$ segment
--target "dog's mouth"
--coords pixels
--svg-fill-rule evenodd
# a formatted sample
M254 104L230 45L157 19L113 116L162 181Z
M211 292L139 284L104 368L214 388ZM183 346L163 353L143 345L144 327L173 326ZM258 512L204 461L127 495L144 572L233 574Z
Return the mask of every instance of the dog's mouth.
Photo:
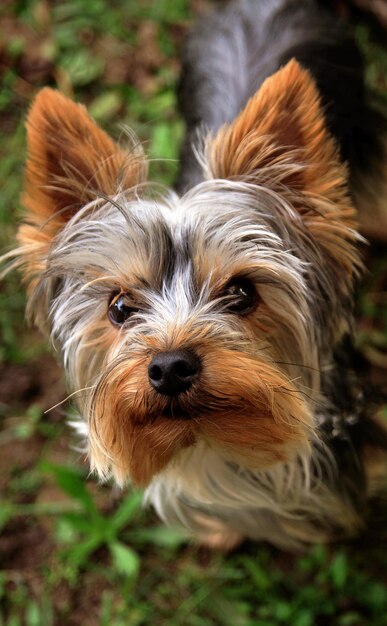
M188 411L183 408L177 403L171 403L164 407L161 412L161 416L172 420L189 420L193 418L193 411Z
M190 420L197 423L202 418L209 414L213 415L220 412L224 412L226 406L230 409L230 401L221 401L215 404L211 399L206 392L202 390L199 394L197 390L183 393L178 397L170 398L165 396L161 403L158 403L154 408L157 415L172 421L177 420Z

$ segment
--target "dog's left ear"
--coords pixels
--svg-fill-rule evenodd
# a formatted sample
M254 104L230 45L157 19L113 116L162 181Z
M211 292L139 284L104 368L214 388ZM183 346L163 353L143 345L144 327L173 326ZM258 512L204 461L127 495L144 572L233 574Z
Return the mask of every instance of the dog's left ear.
M207 176L215 178L247 181L271 188L288 195L308 229L333 258L351 274L358 261L353 246L356 225L355 212L348 194L347 169L340 159L338 149L326 126L317 86L308 72L293 59L264 82L258 91L249 101L244 109L234 121L221 127L214 137L210 135L205 143L205 162L208 169Z
M33 249L40 245L41 249L50 245L53 238L82 206L101 195L106 196L115 195L120 191L132 188L145 180L147 171L146 161L140 144L133 145L130 151L123 150L95 123L82 105L77 104L57 91L45 87L39 93L33 103L27 118L27 156L24 191L21 199L26 211L26 222L19 228L18 239L23 246L29 246Z
M234 121L221 127L214 137L209 136L206 147L206 154L212 177L228 179L232 178L245 179L254 182L254 178L262 180L265 176L265 170L270 171L277 181L295 190L324 195L331 192L331 188L346 182L346 173L340 162L334 142L327 130L317 88L308 71L303 69L295 60L291 60L287 65L265 80L261 87Z

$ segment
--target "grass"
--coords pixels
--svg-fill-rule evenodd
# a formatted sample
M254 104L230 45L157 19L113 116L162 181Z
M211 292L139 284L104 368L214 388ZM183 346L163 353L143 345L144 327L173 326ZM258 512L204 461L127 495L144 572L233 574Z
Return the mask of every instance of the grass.
M65 395L61 375L38 335L23 323L24 299L18 276L10 275L0 286L0 389L1 393L0 468L1 507L0 512L0 626L283 626L387 626L386 535L381 530L383 516L361 540L330 547L315 546L306 555L290 556L263 545L248 544L233 555L224 556L187 544L181 535L160 525L151 512L142 510L139 493L117 493L112 486L98 486L88 477L83 455L74 450L62 407L44 413ZM183 127L176 114L175 85L178 74L177 53L193 11L188 0L129 1L75 0L48 3L44 0L17 0L3 3L0 13L0 65L1 77L0 104L0 246L10 246L20 214L19 200L25 145L23 119L30 100L40 86L50 84L86 103L98 122L118 139L123 124L135 128L152 159L152 177L167 183L173 179ZM373 264L374 272L361 296L361 343L378 365L385 358L386 338L384 323L385 307L374 287L384 282L386 257L380 254ZM369 80L386 96L387 57L370 40L368 30L360 26L357 34L368 57Z

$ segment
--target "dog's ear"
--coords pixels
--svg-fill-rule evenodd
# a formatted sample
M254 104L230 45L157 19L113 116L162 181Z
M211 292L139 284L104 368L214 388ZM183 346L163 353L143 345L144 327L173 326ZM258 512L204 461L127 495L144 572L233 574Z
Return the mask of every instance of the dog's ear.
M222 126L214 137L207 138L206 153L212 177L228 179L235 178L253 181L255 177L261 181L269 167L276 181L295 189L312 193L322 193L329 192L330 184L338 184L337 176L332 177L332 168L339 166L339 175L345 179L345 169L341 168L336 148L333 141L326 128L324 116L316 86L308 71L304 70L295 60L291 60L288 64L267 79L232 123Z
M324 114L316 84L307 70L303 69L294 59L267 79L234 121L221 127L215 136L207 138L205 146L205 163L208 168L207 176L214 178L241 180L266 186L289 196L292 206L296 208L308 228L333 259L346 269L350 275L358 262L353 246L356 226L355 211L349 198L347 168L341 161L338 149L326 126Z
M49 243L56 234L77 211L81 207L101 194L109 196L130 188L145 180L146 176L146 163L141 145L134 145L130 151L123 150L92 120L83 106L77 104L57 91L45 87L39 93L33 103L26 122L28 147L24 192L22 196L22 202L26 210L27 224L21 225L18 235L19 240L23 245L37 243Z

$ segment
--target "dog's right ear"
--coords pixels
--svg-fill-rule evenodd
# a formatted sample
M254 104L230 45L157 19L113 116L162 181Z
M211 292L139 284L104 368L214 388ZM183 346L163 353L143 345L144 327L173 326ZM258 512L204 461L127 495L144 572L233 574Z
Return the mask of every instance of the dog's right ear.
M24 190L22 202L26 210L26 223L19 228L18 239L24 248L25 270L34 274L44 269L43 261L54 237L80 208L100 195L109 196L134 187L146 179L147 165L141 145L137 143L128 151L121 149L92 119L82 105L77 104L57 91L45 87L39 92L30 109L26 124L28 149Z

